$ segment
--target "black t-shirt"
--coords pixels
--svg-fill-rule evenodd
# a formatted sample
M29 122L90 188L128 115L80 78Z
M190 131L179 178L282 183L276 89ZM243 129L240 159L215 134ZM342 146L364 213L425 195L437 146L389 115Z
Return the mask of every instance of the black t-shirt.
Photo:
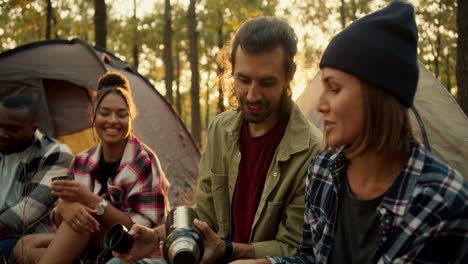
M103 157L101 154L101 156L96 173L97 180L101 183L102 186L100 191L99 194L100 195L107 193L107 183L109 178L113 180L117 174L119 165L120 165L120 160L112 162L106 162Z
M335 237L328 261L328 263L334 264L343 263L370 263L379 245L381 237L381 232L380 221L377 212L377 208L381 201L382 196L376 198L371 200L361 200L355 197L350 190L346 175L343 179L343 184L339 194L338 211L335 232Z

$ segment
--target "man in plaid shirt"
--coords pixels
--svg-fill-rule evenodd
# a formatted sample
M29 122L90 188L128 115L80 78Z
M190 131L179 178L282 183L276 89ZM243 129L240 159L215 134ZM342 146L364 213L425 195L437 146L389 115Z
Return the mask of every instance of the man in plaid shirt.
M69 148L65 145L39 132L34 115L32 99L18 95L12 95L4 98L0 104L0 185L2 189L0 193L0 255L9 256L18 239L25 234L48 231L48 219L46 215L56 199L51 193L50 186L52 177L66 175L73 156Z

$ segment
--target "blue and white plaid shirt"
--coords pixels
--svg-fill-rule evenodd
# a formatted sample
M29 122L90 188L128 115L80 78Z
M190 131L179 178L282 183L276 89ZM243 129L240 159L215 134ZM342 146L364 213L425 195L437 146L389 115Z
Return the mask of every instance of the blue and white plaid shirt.
M460 174L435 157L422 146L413 143L410 157L401 173L390 188L384 195L380 204L377 209L377 213L380 219L382 234L376 253L373 257L373 263L468 263L468 184L464 181ZM344 175L348 162L342 148L335 153L327 151L319 152L309 166L305 200L305 211L301 245L298 256L281 258L277 257L269 258L270 263L327 263L334 240L338 202L338 194L341 187L340 180Z

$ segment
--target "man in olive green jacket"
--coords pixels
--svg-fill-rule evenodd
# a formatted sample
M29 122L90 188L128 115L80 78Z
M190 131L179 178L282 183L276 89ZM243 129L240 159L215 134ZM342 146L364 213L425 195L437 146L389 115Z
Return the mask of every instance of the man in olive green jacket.
M293 30L287 23L277 19L262 17L246 21L236 33L232 43L231 59L233 82L233 93L230 102L235 109L222 113L213 120L208 130L208 140L200 165L199 183L197 188L195 209L201 221L195 221L195 226L201 230L205 241L205 255L202 263L227 262L237 259L256 258L271 255L281 256L294 255L300 241L304 210L305 177L309 163L319 148L322 133L307 120L291 99L290 83L295 73L294 55L297 49L297 39ZM264 141L258 145L259 151L245 144L256 144L265 137ZM266 163L263 169L258 169L259 163ZM251 188L251 184L257 184L261 186ZM265 174L263 178L256 174ZM245 221L250 215L251 221ZM241 239L242 243L235 242Z
M232 65L230 73L233 77L232 94L230 102L234 109L225 112L216 117L209 127L207 145L201 159L199 177L194 208L200 220L194 220L194 226L199 229L204 240L204 254L201 263L227 263L235 259L256 258L266 256L280 256L295 255L301 239L304 209L305 179L309 163L319 148L322 133L307 120L291 99L291 84L296 68L294 57L297 51L297 38L293 30L286 22L270 17L259 17L245 22L236 33L232 42L232 48L226 62ZM161 226L150 230L134 224L130 232L135 238L134 246L126 256L114 254L128 263L151 254L158 242L164 239L164 230Z
M291 114L283 137L271 161L252 227L249 241L254 249L254 257L261 257L269 255L283 256L294 255L300 241L304 210L305 177L308 165L319 147L320 131L309 123L297 106L293 103ZM201 220L206 222L221 238L230 238L230 233L232 218L244 216L231 214L231 206L241 155L239 140L240 131L243 121L242 113L235 111L227 111L217 117L210 126L208 134L208 144L202 158L200 166L200 178L197 192L195 209ZM234 244L233 258L237 259L235 249L237 244Z

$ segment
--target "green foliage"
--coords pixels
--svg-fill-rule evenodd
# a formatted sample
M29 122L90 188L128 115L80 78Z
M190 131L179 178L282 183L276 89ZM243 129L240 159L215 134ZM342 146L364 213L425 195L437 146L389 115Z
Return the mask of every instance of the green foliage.
M278 9L285 1L243 0L198 0L196 8L199 40L200 97L203 128L215 114L219 97L217 80L218 68L216 61L220 48L228 44L235 31L243 21L254 16L282 14L295 28L299 38L299 51L297 61L302 72L311 78L317 69L321 54L332 36L355 19L360 17L385 5L390 0L291 0L284 11ZM123 15L120 11L123 1L107 0L107 46L109 50L133 65L132 50L135 36L139 47L139 72L149 79L161 93L165 94L164 80L163 47L164 1L159 0L148 10L141 10L143 0L136 0L138 17L134 20L131 13ZM455 88L456 43L457 39L456 26L456 0L413 0L416 12L420 38L419 49L419 59L433 71L447 88ZM45 39L46 23L46 0L0 0L0 52L8 49L31 42ZM186 122L190 122L190 75L187 11L187 2L172 0L172 25L173 35L172 48L174 60L174 92L179 82L181 94L182 114ZM92 1L70 0L52 0L52 38L80 38L94 44L94 7ZM176 56L180 58L180 76L177 75ZM138 30L137 36L132 32L136 23ZM128 6L134 1L125 1ZM224 91L226 97L230 91ZM209 92L208 102L206 96Z
M0 26L1 24L0 33L0 51L12 48L20 44L24 44L30 42L40 40L45 33L45 2L10 0L2 0L0 6Z
M456 80L455 72L456 60L456 43L457 39L456 26L456 0L415 0L410 2L415 5L415 9L419 34L419 59L424 63L449 90L455 88ZM380 8L390 2L390 0L338 0L332 1L310 0L306 1L298 0L292 0L297 12L296 17L299 17L302 26L308 29L302 37L305 46L302 50L301 56L303 65L310 69L316 69L322 53L326 45L333 35L343 28L343 24L347 25L354 20Z
M455 88L456 80L455 70L457 53L456 52L457 43L456 22L456 0L420 0L419 5L416 11L419 34L419 58L424 64L428 66L435 75L448 89Z

